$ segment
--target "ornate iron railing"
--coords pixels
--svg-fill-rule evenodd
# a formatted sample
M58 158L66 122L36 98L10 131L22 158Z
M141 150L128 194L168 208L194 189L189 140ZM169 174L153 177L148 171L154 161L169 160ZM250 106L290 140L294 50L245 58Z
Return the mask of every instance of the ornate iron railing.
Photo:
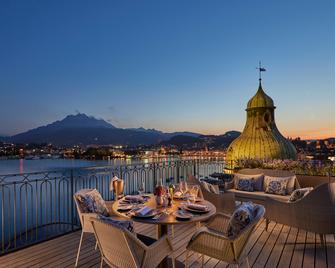
M223 172L224 164L223 160L196 159L198 160L183 160L133 165L93 167L43 172L8 175L0 175L0 255L10 252L17 249L77 230L80 226L73 200L73 194L77 191L84 188L97 188L105 200L110 200L114 198L113 193L109 191L109 185L111 178L115 175L125 180L125 194L137 193L139 183L143 180L146 192L152 192L158 179L162 179L164 183L177 183L190 174L205 176L215 172Z

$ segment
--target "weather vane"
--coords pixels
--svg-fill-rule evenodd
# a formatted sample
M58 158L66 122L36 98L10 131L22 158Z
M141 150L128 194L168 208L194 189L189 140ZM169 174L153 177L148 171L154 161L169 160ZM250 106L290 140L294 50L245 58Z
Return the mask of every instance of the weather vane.
M265 72L267 70L261 66L261 61L259 61L259 67L257 67L255 68L259 70L259 80L263 79L261 77L261 72Z

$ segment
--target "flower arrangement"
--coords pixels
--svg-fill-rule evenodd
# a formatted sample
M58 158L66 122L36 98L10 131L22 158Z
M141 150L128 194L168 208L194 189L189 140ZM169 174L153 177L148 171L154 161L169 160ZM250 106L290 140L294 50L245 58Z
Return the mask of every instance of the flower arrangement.
M266 160L256 159L242 159L238 161L236 167L241 168L251 168L272 169L289 170L295 173L295 174L312 175L328 176L334 174L335 174L335 165L333 162L329 161L302 160L293 160L287 159L283 160L279 159L270 159Z
M160 185L156 186L155 189L154 194L157 196L162 196L166 193L165 192L164 186Z

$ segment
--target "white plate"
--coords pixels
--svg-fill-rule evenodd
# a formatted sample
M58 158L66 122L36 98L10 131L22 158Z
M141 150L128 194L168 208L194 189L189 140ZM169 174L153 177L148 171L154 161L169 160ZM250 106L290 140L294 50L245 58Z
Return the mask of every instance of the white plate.
M204 214L209 212L211 210L208 208L205 209L207 210L201 210L190 208L186 205L185 205L184 209L191 212L200 214Z
M188 220L192 218L194 216L190 213L179 210L175 212L174 211L174 216L178 219L184 220Z
M133 205L123 205L119 206L117 210L120 211L127 211L132 209L133 207Z
M158 213L158 211L154 210L151 211L151 212L145 215L138 215L134 214L134 217L139 218L151 218L157 215Z

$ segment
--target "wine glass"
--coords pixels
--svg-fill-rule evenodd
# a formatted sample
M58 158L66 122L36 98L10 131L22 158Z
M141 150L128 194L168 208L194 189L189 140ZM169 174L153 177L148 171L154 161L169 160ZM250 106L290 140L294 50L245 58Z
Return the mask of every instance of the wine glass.
M145 192L145 188L144 181L142 178L141 180L138 187L138 191L139 195L143 195Z
M188 188L187 187L187 182L185 181L181 181L179 184L179 189L183 195L187 192Z

